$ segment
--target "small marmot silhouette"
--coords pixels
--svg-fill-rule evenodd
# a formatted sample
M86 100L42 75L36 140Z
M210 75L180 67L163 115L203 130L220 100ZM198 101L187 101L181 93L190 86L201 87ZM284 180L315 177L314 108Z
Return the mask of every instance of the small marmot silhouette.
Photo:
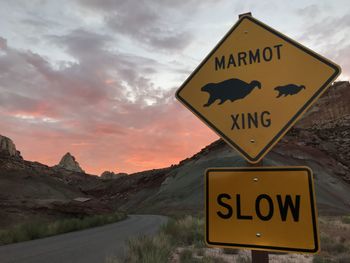
M232 102L236 100L243 99L256 87L260 89L261 87L261 83L255 80L250 83L247 83L239 79L233 79L229 79L218 83L210 83L205 85L200 89L204 92L209 92L209 98L207 103L202 106L204 107L208 107L212 104L217 100L220 100L219 105L223 104L225 101L229 100Z
M290 95L294 95L298 93L303 89L305 89L305 86L303 85L298 86L298 85L293 84L289 84L284 86L279 86L273 89L279 92L277 96L277 98L281 97L283 95L284 97Z

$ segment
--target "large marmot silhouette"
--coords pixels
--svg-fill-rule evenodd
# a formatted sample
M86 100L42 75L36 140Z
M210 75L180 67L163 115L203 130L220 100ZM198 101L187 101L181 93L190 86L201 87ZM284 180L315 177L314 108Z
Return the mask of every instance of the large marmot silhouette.
M277 96L277 98L281 97L283 94L283 96L294 95L298 93L303 89L305 89L305 86L301 85L300 86L294 84L290 84L283 86L279 86L273 89L279 92Z
M217 100L220 99L219 105L223 104L225 101L229 100L232 102L236 100L242 99L246 97L255 87L261 88L260 82L255 80L248 84L242 80L233 78L234 79L230 79L217 83L211 83L207 84L200 89L203 91L209 93L209 98L207 103L202 106L208 107L212 104Z

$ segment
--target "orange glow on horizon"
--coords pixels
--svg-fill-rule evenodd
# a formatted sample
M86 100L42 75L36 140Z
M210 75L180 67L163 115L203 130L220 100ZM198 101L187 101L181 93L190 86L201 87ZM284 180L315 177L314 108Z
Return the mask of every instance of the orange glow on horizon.
M181 117L173 123L160 119L153 123L140 129L119 127L118 125L105 124L97 125L91 130L93 135L83 135L77 131L77 135L66 136L58 131L36 130L28 131L24 127L19 129L14 125L7 128L2 134L12 139L25 160L36 161L51 166L58 164L63 155L68 151L72 154L86 173L98 175L105 171L112 171L116 173L124 172L129 174L142 171L167 167L191 156L195 154L218 138L213 132L193 116L189 113L185 113L185 118ZM66 126L75 130L81 124L77 121L67 122ZM174 112L170 113L175 115L178 113ZM28 125L38 125L29 123Z

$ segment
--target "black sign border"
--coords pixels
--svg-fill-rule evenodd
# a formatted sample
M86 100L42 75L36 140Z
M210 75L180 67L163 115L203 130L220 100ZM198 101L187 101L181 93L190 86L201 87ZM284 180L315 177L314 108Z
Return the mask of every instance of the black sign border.
M335 64L293 40L256 19L251 16L244 16L238 20L238 21L221 40L186 80L176 92L176 98L194 113L232 147L236 149L241 154L251 163L258 163L269 151L283 136L301 116L304 111L315 102L317 97L323 93L336 77L340 74L341 70L339 66ZM210 58L222 44L233 32L241 23L245 19L247 19L275 35L281 38L292 45L298 48L334 69L334 73L329 78L299 110L290 120L254 158L249 155L232 140L218 129L215 125L208 120L199 112L188 103L185 99L180 96L180 92Z
M293 252L310 253L317 253L319 250L319 245L318 230L316 218L316 201L314 197L314 191L312 174L312 170L308 167L254 167L250 168L208 168L205 173L205 214L206 212L205 240L207 244L212 246L233 247L238 247L240 248L253 249L279 251ZM216 171L229 172L252 172L269 171L273 172L284 171L305 171L307 172L310 197L310 202L312 217L313 230L314 244L314 248L312 249L292 248L288 247L266 246L245 244L225 243L217 242L213 242L209 240L209 196L208 197L209 189L209 180L210 172L218 172Z

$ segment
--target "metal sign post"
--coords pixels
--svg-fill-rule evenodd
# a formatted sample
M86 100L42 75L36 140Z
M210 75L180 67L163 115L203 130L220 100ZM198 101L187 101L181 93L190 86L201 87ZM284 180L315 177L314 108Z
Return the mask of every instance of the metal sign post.
M268 263L269 261L269 256L267 251L252 250L251 253L252 263ZM257 163L254 164L249 162L246 162L248 167L262 167L263 165L263 159L261 159L261 161ZM252 13L250 12L242 14L240 14L239 17L240 18L244 16L252 16Z
M252 250L251 253L252 263L268 263L269 261L269 256L268 251ZM263 160L262 160L258 163L254 164L247 162L246 163L248 167L262 167L263 165ZM251 15L251 13L249 13L245 14L239 15L240 18L242 15Z
M269 256L267 251L252 250L251 253L252 263L268 263L269 261ZM263 165L263 159L261 159L261 161L255 164L247 162L246 162L248 167L262 167ZM240 14L239 17L240 18L243 16L252 16L252 13L250 12L248 13Z
M269 261L269 256L267 251L260 251L252 250L251 254L252 256L252 263L268 263Z

